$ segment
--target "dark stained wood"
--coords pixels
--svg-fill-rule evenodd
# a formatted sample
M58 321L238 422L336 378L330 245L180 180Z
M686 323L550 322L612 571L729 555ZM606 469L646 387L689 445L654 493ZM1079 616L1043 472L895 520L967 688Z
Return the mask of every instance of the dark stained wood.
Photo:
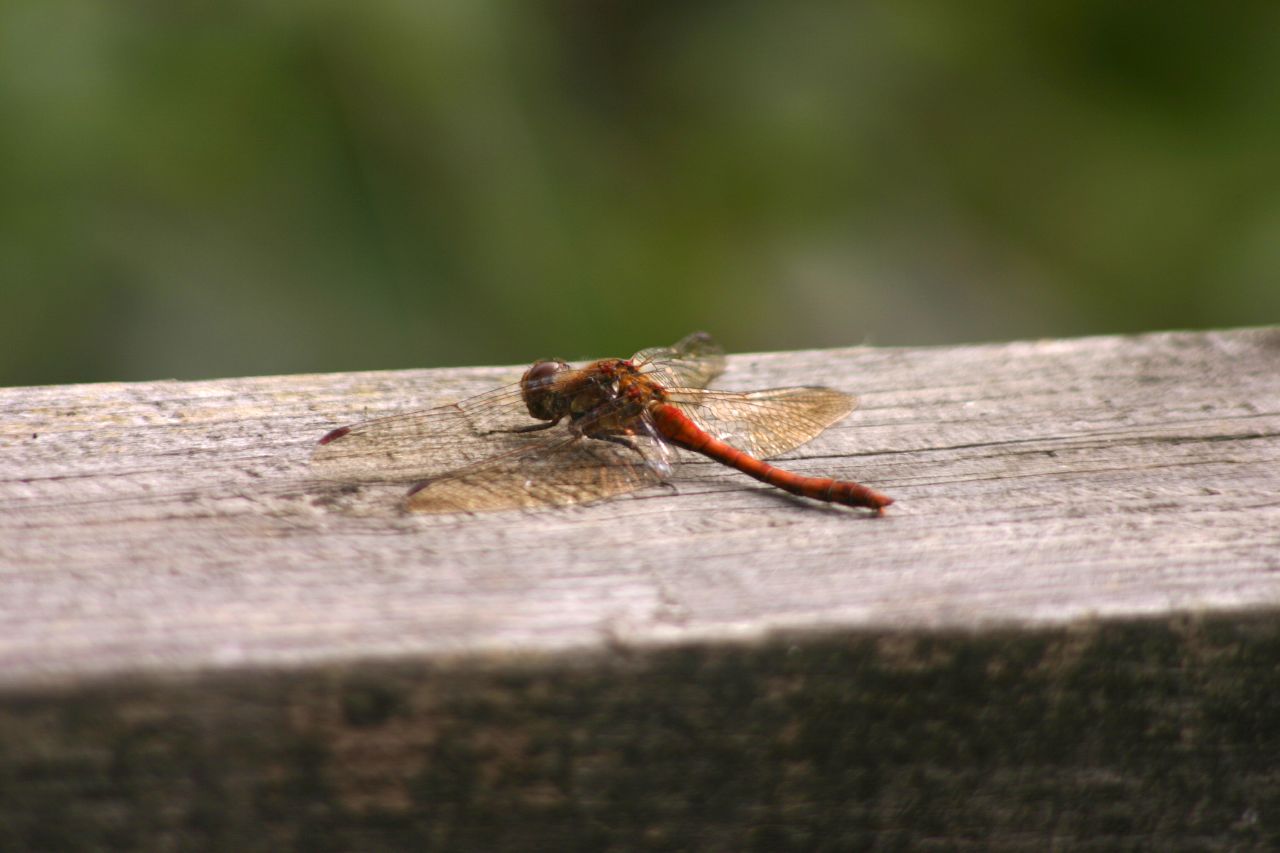
M1280 839L1276 715L1280 699L1280 328L936 348L869 348L736 356L715 388L744 389L820 382L859 395L861 407L819 439L787 455L784 468L857 480L897 499L883 518L782 495L740 474L691 456L669 487L579 508L434 517L403 512L398 488L350 490L309 481L306 460L320 435L349 421L449 401L518 378L519 367L0 389L0 848L203 846L464 849L807 849L948 839L973 846L1257 844Z

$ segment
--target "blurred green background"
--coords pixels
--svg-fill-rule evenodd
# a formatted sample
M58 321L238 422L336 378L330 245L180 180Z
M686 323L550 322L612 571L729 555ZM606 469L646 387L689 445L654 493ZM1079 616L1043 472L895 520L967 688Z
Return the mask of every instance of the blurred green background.
M734 351L872 343L918 344L1280 322L1280 3L1026 2L949 3L535 2L102 2L98 0L0 1L0 385L531 361L535 356L617 356L706 328Z

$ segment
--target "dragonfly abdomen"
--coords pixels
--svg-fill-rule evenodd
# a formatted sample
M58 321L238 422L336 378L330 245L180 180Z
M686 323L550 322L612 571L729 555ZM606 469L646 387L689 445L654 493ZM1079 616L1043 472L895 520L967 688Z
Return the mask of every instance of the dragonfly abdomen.
M856 482L805 476L784 470L756 458L721 441L700 428L675 406L660 402L651 408L655 424L661 434L674 444L730 466L758 480L797 495L817 500L880 510L892 503L892 499Z

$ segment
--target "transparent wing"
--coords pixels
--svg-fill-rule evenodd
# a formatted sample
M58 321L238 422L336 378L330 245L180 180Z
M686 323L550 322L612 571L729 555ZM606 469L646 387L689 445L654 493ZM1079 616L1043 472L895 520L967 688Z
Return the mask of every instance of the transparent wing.
M852 411L856 404L855 397L833 389L821 387L790 387L745 393L723 392L688 388L670 389L668 398L705 431L738 449L760 458L769 458L791 450L809 441Z
M453 404L343 426L329 433L313 453L311 469L315 478L347 482L420 484L409 498L410 508L437 512L542 506L592 501L659 482L670 472L671 448L660 439L652 423L639 415L620 416L624 401L603 404L587 418L579 417L571 430L567 421L543 430L517 432L540 423L528 414L518 383ZM643 350L635 356L640 370L653 374L663 386L683 386L691 395L712 379L724 370L724 354L708 335L696 332L670 347ZM723 403L710 408L697 401L684 403L703 426L724 420L731 407L722 404L731 397L746 400L753 395L712 395ZM614 435L620 442L589 438L592 417L604 425L600 431ZM623 437L615 424L633 419Z
M663 481L659 469L648 464L640 452L614 443L572 435L550 445L543 443L525 450L450 471L426 481L408 497L410 510L425 512L447 512L534 508L588 502L622 494Z
M627 437L628 445L581 436L591 430L591 419L583 419L573 431L564 423L538 431L514 432L510 429L538 423L525 410L517 388L506 388L457 403L373 420L334 430L313 452L310 470L316 478L343 482L415 484L407 503L410 509L427 512L477 511L571 504L603 499L661 482L670 471L670 448L658 440L649 422L637 420L637 435ZM594 417L612 418L615 406L604 406Z
M371 420L338 429L312 453L312 473L319 478L351 482L416 482L484 460L553 443L563 431L512 433L515 429L537 424L525 407L518 382L500 389L448 405ZM644 349L635 356L646 372L657 372L663 385L700 388L724 370L724 356L719 346L705 333L693 333L670 347Z
M313 452L311 471L318 478L354 482L413 482L490 457L545 444L549 436L538 433L511 433L516 428L536 424L523 404L518 385L512 385L453 404L366 421L332 431Z
M649 348L637 352L632 358L643 372L656 376L659 382L666 387L703 388L725 370L725 357L722 349L708 333L695 331L670 347Z

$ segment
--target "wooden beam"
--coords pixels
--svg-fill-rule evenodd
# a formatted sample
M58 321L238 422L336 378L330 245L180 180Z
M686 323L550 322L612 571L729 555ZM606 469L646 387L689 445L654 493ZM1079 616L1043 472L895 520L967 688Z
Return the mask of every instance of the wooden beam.
M518 367L3 389L0 401L0 849L68 838L145 847L178 838L266 847L307 842L308 825L340 848L393 843L515 850L534 839L555 846L809 846L813 839L918 843L937 838L1071 841L1248 843L1278 837L1275 738L1247 726L1275 714L1280 579L1280 328L933 348L858 348L731 357L720 389L822 383L859 395L858 410L786 460L801 473L854 478L897 499L884 517L792 498L700 458L678 466L672 485L580 508L461 515L406 514L397 488L332 489L309 481L308 456L322 433L352 420L450 401L518 378Z

